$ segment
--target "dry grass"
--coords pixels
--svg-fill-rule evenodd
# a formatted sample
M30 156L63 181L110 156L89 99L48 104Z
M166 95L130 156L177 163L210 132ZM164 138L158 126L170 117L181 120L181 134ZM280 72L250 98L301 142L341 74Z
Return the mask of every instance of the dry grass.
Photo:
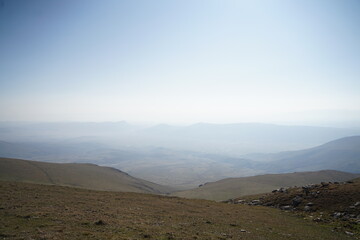
M319 224L325 224L331 227L337 231L353 233L353 238L360 239L360 206L355 207L355 203L360 202L360 177L347 183L330 183L322 185L316 185L306 193L302 187L289 188L286 192L279 192L247 196L234 199L234 203L241 199L247 202L250 202L255 199L260 200L263 206L269 206L281 208L281 206L292 206L293 199L296 197L301 198L301 202L291 212L302 217L316 222ZM310 203L311 203L310 211L304 211L305 207ZM334 217L334 213L340 213L345 215L341 217Z
M7 181L14 181L35 183L76 187L95 190L116 191L150 193L167 193L173 190L172 188L160 185L133 177L125 173L113 168L98 166L94 164L60 163L53 163L16 159L0 158L0 180Z
M66 187L10 182L0 182L0 237L4 239L161 239L280 239L309 239L320 240L351 239L343 233L332 232L329 226L320 226L314 223L281 211L271 208L226 204L203 200L190 200L173 197L167 197L147 194L131 193L102 192Z
M354 174L331 170L323 170L325 171L307 172L302 172L282 174L270 174L247 177L235 178L229 178L207 184L201 187L189 190L172 193L172 195L181 197L190 198L206 199L211 200L221 201L242 196L271 192L273 190L281 187L300 186L312 183L316 183L334 181L346 181L358 177L358 174Z

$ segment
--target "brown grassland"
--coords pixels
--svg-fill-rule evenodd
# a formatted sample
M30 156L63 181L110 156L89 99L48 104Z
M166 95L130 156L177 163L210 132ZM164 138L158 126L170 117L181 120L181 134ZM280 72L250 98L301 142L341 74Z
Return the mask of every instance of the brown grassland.
M96 191L66 187L13 182L0 181L0 239L161 239L280 239L309 239L318 240L352 239L343 233L333 232L331 227L324 224L319 224L280 210L266 207L228 204L205 200L187 199L147 194Z
M295 187L287 189L285 192L278 192L263 194L242 197L234 199L233 202L243 201L244 204L249 203L253 200L260 200L260 205L281 208L284 206L292 206L292 213L316 222L319 224L323 224L330 225L337 231L347 232L357 239L360 239L360 177L349 182L317 184L312 186L306 193L302 187ZM293 207L293 201L297 198L301 198L296 207ZM311 203L311 207L307 211L303 210ZM336 212L340 216L335 216Z

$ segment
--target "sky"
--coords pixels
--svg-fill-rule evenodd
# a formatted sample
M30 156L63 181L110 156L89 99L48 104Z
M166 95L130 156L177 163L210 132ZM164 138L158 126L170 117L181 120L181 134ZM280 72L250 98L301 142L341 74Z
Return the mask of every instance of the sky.
M182 123L203 122L225 123L242 122L289 122L300 123L313 122L360 121L360 0L265 0L261 1L221 0L152 0L105 1L87 0L31 0L0 0L0 121L121 121Z

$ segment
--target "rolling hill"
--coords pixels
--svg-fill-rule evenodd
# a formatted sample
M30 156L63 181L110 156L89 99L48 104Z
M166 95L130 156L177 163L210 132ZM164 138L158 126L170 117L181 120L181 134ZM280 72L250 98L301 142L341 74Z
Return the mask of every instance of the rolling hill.
M96 190L128 192L151 193L155 194L168 193L175 189L169 187L160 185L130 176L126 173L116 169L108 167L103 167L92 164L64 163L50 163L16 159L4 158L0 158L0 180L11 181L26 182L76 187Z
M190 198L196 198L220 201L242 196L268 192L281 187L299 186L314 183L337 181L345 181L356 178L360 174L355 174L330 170L323 170L325 171L309 172L302 172L283 174L269 174L249 177L233 178L224 179L219 181L204 184L204 185L194 189L172 193L175 196Z
M261 167L265 170L277 173L295 171L315 171L325 169L330 169L348 172L359 173L360 171L360 136L349 137L341 138L313 148L297 151L283 152L275 154L270 154L264 157L271 161Z
M116 149L103 146L104 145L88 142L76 143L72 142L30 143L28 142L24 143L0 141L0 157L32 160L37 161L63 163L91 163L99 165L112 167L126 172L133 176L163 185L169 185L179 189L188 189L193 188L204 182L216 181L225 178L243 176L249 176L262 173L262 171L251 170L251 165L252 161L247 161L246 159L234 158L218 155L205 154L186 151L178 151L162 148L130 148L132 147Z

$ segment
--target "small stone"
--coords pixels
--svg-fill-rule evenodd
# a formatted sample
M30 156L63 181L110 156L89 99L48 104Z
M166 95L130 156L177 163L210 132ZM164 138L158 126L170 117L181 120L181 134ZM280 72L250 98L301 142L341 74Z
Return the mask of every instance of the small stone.
M305 206L304 209L304 211L308 211L307 212L311 211L311 207L309 206Z
M292 204L295 208L296 207L301 204L302 200L303 199L299 196L296 196L296 197L292 199Z
M240 232L248 232L246 230L242 229L241 228Z
M334 212L333 217L338 218L342 217L344 214L340 212Z
M285 210L290 210L293 208L291 206L287 205L285 206L280 207L280 209Z
M329 186L329 183L323 182L321 182L322 187L326 187Z
M260 203L260 200L252 200L250 203L250 205L260 205L261 201Z
M94 223L96 225L105 225L105 222L103 220L99 220Z

